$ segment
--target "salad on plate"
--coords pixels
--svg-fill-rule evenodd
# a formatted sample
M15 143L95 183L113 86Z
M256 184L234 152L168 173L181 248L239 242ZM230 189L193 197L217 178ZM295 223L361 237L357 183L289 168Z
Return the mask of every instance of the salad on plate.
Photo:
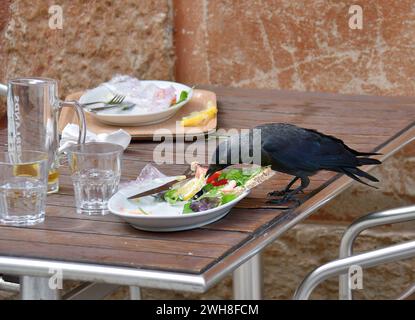
M177 214L185 214L197 213L216 208L226 204L236 199L253 188L271 177L274 173L270 167L261 167L257 166L243 167L230 167L221 171L216 172L210 176L206 176L207 168L197 164L192 164L194 176L176 183L167 189L149 196L142 197L131 200L136 206L135 213L147 215L155 214L161 210L165 213L170 212Z

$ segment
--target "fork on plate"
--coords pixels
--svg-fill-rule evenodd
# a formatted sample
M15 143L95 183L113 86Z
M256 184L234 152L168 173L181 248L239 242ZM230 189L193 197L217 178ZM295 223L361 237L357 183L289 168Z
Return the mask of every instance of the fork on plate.
M107 102L102 101L98 101L92 102L84 103L81 105L87 106L95 104L102 103L109 106L112 105L118 105L122 103L125 100L126 96L122 95L116 94L111 100Z

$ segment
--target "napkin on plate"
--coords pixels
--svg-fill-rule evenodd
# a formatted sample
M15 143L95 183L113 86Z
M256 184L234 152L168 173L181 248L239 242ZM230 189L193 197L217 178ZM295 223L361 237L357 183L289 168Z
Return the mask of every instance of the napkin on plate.
M127 132L121 129L110 133L106 133L96 134L88 130L86 136L86 142L106 142L116 144L122 146L125 150L131 142L131 135ZM70 146L78 142L79 126L71 123L66 125L62 132L62 136L60 141L60 145L59 152Z
M141 111L145 113L167 110L172 105L172 101L176 99L176 89L171 85L161 87L153 82L149 83L127 75L116 75L111 80L100 85L107 88L114 94L122 95L126 97L124 102L133 103L135 104L135 112Z

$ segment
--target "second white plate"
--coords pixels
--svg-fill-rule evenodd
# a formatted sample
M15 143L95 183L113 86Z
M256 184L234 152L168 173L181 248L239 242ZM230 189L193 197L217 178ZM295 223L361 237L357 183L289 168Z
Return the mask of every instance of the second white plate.
M147 113L127 114L123 114L96 112L91 112L85 111L93 117L106 124L112 125L131 126L143 126L162 122L167 120L174 116L175 113L182 108L185 104L189 102L192 97L193 89L185 85L175 82L152 80L143 80L143 84L154 84L162 88L170 86L174 87L176 91L176 98L179 99L179 96L182 91L187 91L189 94L186 100L167 109L159 112ZM109 101L114 95L110 89L104 86L100 86L96 88L89 90L84 94L81 97L79 101L82 104L97 101Z

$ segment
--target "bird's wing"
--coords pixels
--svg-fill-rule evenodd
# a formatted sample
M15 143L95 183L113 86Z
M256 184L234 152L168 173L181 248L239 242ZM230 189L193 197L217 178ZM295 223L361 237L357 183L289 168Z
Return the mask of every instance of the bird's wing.
M357 163L355 156L350 152L344 148L343 144L336 139L331 139L330 136L321 135L317 132L304 130L301 134L283 136L274 135L266 137L262 144L263 150L276 162L289 169L305 171L310 172L314 172L322 169L335 170L341 167L355 167Z
M347 145L340 139L336 137L331 135L327 135L318 131L314 129L302 129L312 133L314 133L321 136L322 137L328 138L338 143L338 145L340 145L345 149L351 153L357 156L364 156L381 155L380 153L374 152L363 152L355 150L351 148Z
M306 156L307 151L296 144L300 141L294 141L285 137L270 136L263 140L262 147L263 151L266 152L276 166L281 166L289 170L296 170L312 172L317 171L316 165L310 159L307 155Z

